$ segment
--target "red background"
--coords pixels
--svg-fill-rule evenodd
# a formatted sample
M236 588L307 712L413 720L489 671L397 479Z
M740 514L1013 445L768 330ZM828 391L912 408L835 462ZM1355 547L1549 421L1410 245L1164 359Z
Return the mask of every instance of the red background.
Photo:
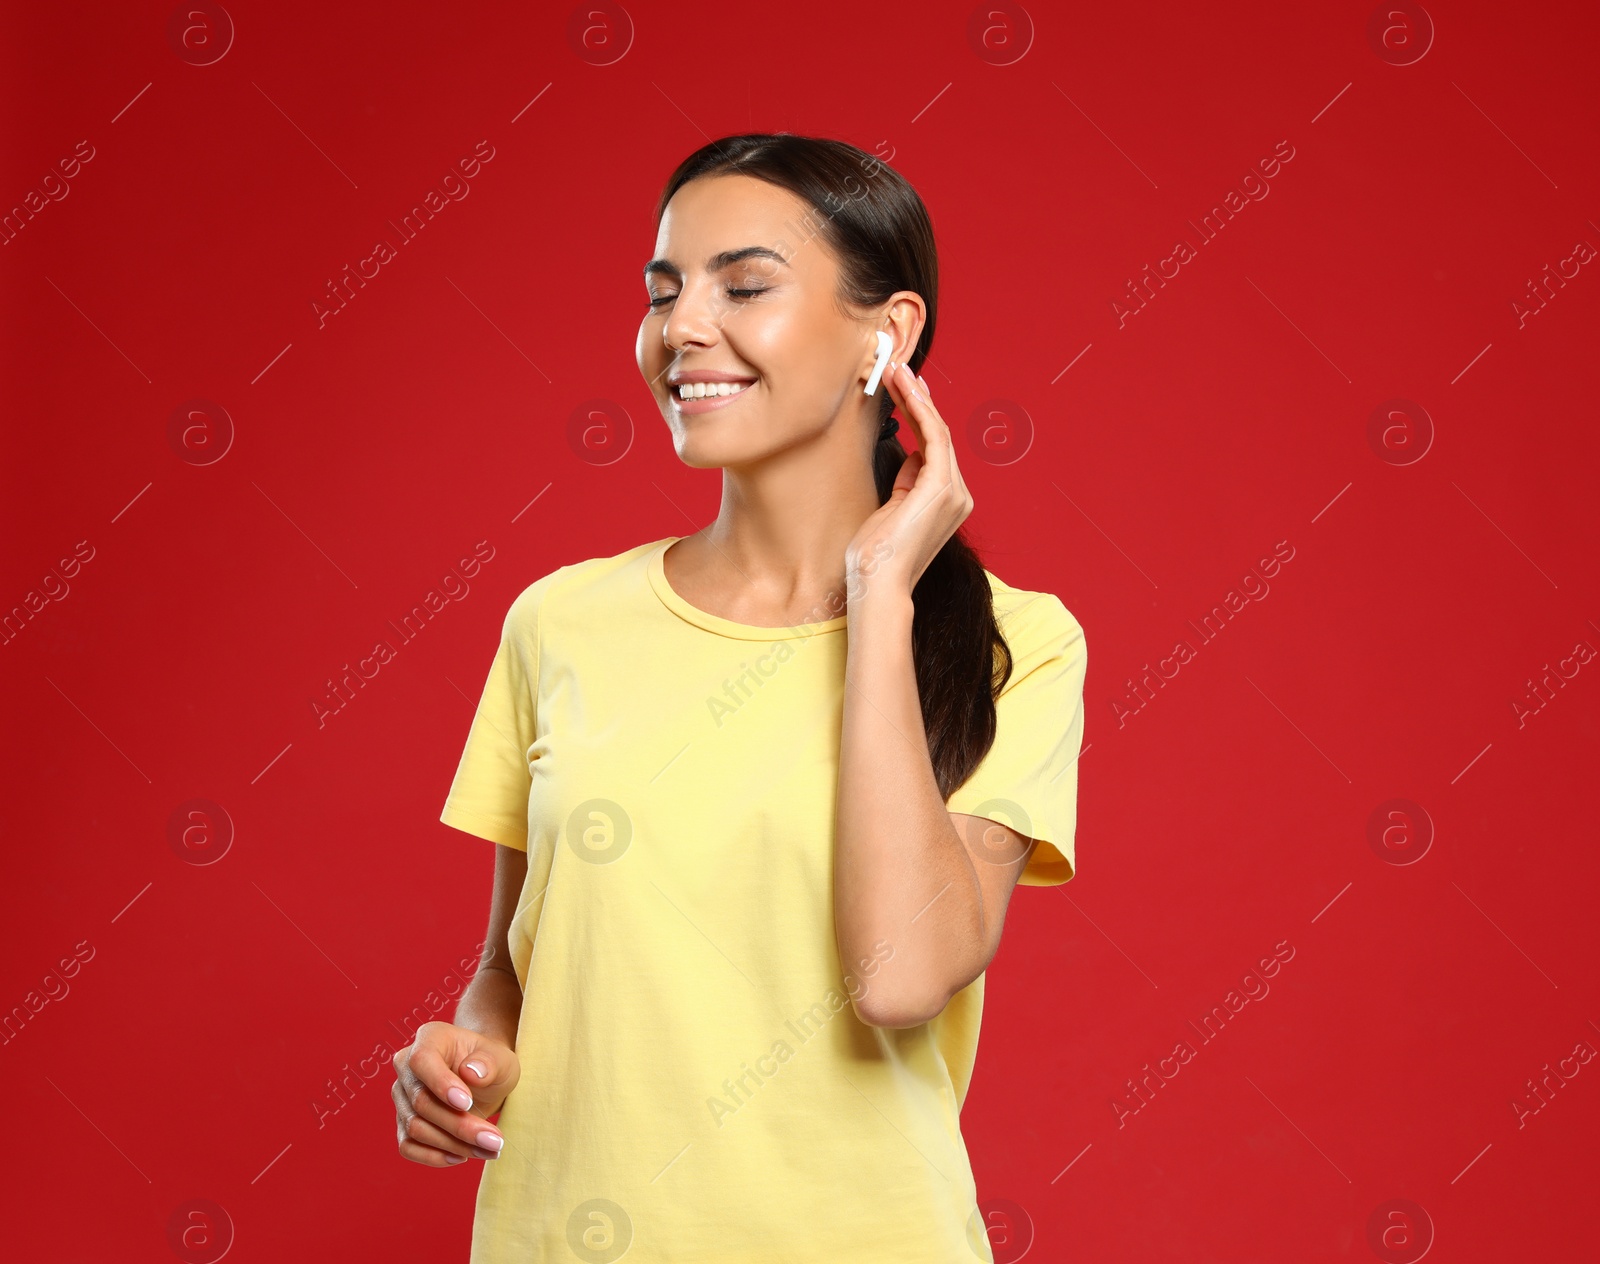
M1592 782L1600 701L1600 626L1593 519L1598 258L1523 317L1529 280L1597 246L1595 8L1568 2L1530 12L1429 1L1433 32L1370 37L1368 3L1110 6L1005 11L985 38L962 5L629 6L606 42L572 36L567 9L230 4L232 44L210 65L184 59L162 6L14 5L7 23L2 207L46 199L5 245L6 540L0 606L21 608L80 541L92 553L59 596L7 627L0 672L10 729L0 1010L24 1016L0 1051L10 1098L7 1244L24 1260L169 1260L168 1223L196 1198L225 1209L237 1260L465 1257L478 1164L432 1171L397 1157L387 1064L340 1103L328 1089L474 956L486 919L493 849L436 821L507 606L530 581L564 563L698 528L716 511L718 477L681 466L633 361L655 196L675 163L709 139L748 129L839 136L888 159L921 190L938 228L945 288L928 377L977 502L968 533L1007 583L1057 592L1085 626L1089 656L1076 880L1014 901L964 1124L999 1259L1143 1261L1415 1260L1571 1259L1593 1236L1600 1063L1559 1060L1598 1047ZM319 725L314 703L482 540L494 557L345 707ZM495 156L404 246L392 226L485 140ZM1210 642L1192 630L1280 541L1293 556ZM1209 243L1194 226L1284 141L1294 155ZM383 237L398 254L321 327L312 302ZM1111 302L1183 238L1197 254L1122 324ZM168 822L199 797L230 822L174 847ZM574 409L600 399L616 411L602 442L569 439ZM198 398L229 419L173 439L173 411ZM1248 999L1208 1043L1189 1026L1233 994ZM64 994L31 1011L74 946L87 955ZM1373 439L1368 418L1397 398L1417 406ZM1294 954L1262 988L1251 974L1277 944ZM1396 798L1408 806L1374 845L1373 817Z

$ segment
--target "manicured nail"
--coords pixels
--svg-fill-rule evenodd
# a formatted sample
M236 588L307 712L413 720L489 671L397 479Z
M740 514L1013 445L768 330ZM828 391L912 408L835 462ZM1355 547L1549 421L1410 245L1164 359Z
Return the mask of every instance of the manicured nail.
M504 1142L503 1137L488 1131L478 1133L476 1144L481 1148L497 1153L502 1149Z
M473 1104L473 1100L470 1094L458 1086L451 1086L447 1091L447 1099L452 1106L460 1110L470 1110Z
M451 1155L447 1157L447 1165L456 1165L466 1161L469 1156L457 1155Z
M473 1062L469 1062L464 1065L465 1069L470 1069L478 1078L482 1079L486 1078L486 1071L480 1064Z

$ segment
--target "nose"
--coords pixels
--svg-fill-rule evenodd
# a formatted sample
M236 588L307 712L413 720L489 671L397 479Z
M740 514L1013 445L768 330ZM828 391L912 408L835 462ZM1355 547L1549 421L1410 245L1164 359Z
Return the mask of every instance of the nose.
M708 280L705 284L696 284L686 281L674 299L669 315L663 326L663 337L666 345L677 353L688 347L710 347L720 341L727 306L720 301L720 290Z

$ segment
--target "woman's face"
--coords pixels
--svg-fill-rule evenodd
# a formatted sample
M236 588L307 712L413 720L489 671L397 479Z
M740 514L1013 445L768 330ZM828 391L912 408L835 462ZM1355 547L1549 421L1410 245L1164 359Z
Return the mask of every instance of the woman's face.
M640 325L636 349L638 365L671 430L679 458L694 467L732 466L753 461L841 425L866 437L867 415L876 418L878 401L862 391L875 361L875 330L887 323L869 313L853 318L838 306L838 265L828 246L804 226L809 205L788 191L747 175L724 175L691 180L673 196L662 219L653 260L644 275L651 307ZM680 379L709 375L742 383L736 394L681 400Z

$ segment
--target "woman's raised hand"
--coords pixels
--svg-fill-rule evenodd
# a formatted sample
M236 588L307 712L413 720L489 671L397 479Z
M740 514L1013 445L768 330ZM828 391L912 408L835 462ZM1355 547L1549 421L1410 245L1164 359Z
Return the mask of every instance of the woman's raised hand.
M465 1027L434 1021L421 1025L412 1044L396 1053L392 1061L397 1077L391 1093L396 1106L400 1156L428 1166L442 1167L457 1164L470 1157L495 1159L505 1141L497 1128L485 1121L499 1111L521 1075L516 1052L502 1042Z
M949 429L932 403L926 383L901 362L882 379L918 438L919 450L908 455L897 476L888 501L867 518L846 551L846 566L854 605L858 583L863 594L887 589L907 597L934 557L970 514L974 502L961 476Z

